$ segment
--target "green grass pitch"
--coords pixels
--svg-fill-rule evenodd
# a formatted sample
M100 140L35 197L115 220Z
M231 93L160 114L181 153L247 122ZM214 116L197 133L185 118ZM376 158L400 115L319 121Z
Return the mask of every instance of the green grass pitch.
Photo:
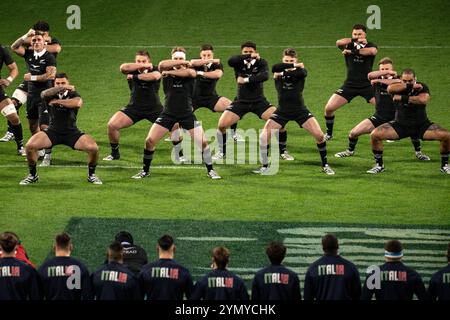
M386 173L371 177L364 172L373 165L369 136L361 136L354 158L336 159L333 154L346 148L348 133L353 126L373 113L373 108L359 97L336 113L335 137L328 145L330 165L335 169L337 175L329 177L320 172L319 158L313 139L293 122L288 125L288 149L296 158L295 162L281 163L279 175L264 177L251 174L254 165L218 165L217 170L224 179L211 182L199 165L175 168L170 159L170 144L162 141L156 151L152 177L143 181L130 180L141 165L141 154L149 123L143 122L123 131L121 137L121 160L111 164L100 161L97 174L105 181L101 187L86 183L85 155L60 146L54 148L54 167L39 169L40 181L35 185L23 187L17 184L27 173L26 160L15 155L15 146L13 142L0 144L0 231L13 230L20 235L33 261L39 264L49 254L54 234L66 229L74 233L78 248L89 248L91 244L102 253L84 257L81 249L76 252L94 267L100 263L106 245L118 228L129 228L151 253L158 232L181 233L184 220L202 222L195 236L214 233L220 238L220 221L231 221L249 226L272 222L297 226L308 223L329 228L351 225L414 227L450 229L449 177L439 172L440 160L437 142L423 142L423 151L431 156L432 162L422 163L415 159L412 146L408 139L385 145ZM36 20L45 19L51 24L51 33L61 41L63 50L58 57L58 70L67 72L86 103L79 113L78 124L82 130L92 135L99 144L101 159L109 153L106 123L111 116L128 102L129 94L125 78L119 71L119 64L133 60L136 49L148 48L155 63L169 56L171 45L187 46L189 58L197 57L199 44L210 42L216 47L215 56L224 60L240 51L239 45L246 40L255 40L262 56L272 65L280 60L282 50L289 46L296 47L309 72L304 93L306 103L324 129L323 109L330 95L343 84L345 76L344 58L334 46L336 39L349 36L353 23L366 23L369 1L313 1L259 0L234 2L197 0L187 1L76 1L81 9L81 30L68 30L66 8L73 3L67 0L29 1L3 0L0 24L0 43L9 45L26 31ZM434 0L420 7L384 0L376 3L381 9L381 30L368 30L368 39L380 46L377 60L387 55L394 60L396 71L409 66L416 70L419 79L430 87L432 99L427 108L431 120L450 129L450 72L450 23L447 16L448 4L444 1ZM218 93L234 99L236 87L231 69L225 65L225 74L218 84ZM197 114L205 129L215 128L219 115L201 109ZM239 129L262 128L263 122L250 113L239 124ZM276 94L273 81L265 83L266 98L276 104ZM444 249L448 234L444 233L432 249L436 256ZM77 221L95 221L86 234L75 228ZM167 228L148 227L148 233L139 223L157 224L167 220ZM181 250L197 250L196 241L183 243ZM21 78L25 72L24 61L16 56ZM20 113L24 126L25 139L29 138L23 107ZM245 242L240 246L232 246L237 254L245 255ZM237 257L243 268L257 268L264 262L253 266ZM240 228L238 238L253 238ZM199 265L182 256L181 260L192 267ZM403 235L406 242L424 240ZM0 118L0 133L6 129L5 121ZM6 91L11 95L19 79ZM218 241L207 242L211 245L230 243ZM202 247L202 259L210 253ZM261 246L271 237L262 237ZM311 236L318 241L320 237L315 233ZM376 238L382 242L387 236ZM286 264L295 267L295 261ZM209 223L216 225L208 230Z

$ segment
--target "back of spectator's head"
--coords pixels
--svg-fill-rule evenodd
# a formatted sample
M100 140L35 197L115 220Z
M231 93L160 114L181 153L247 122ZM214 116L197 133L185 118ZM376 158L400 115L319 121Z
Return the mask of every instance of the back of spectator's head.
M322 239L322 247L325 254L337 255L339 247L338 240L336 236L332 234L326 234Z
M403 256L403 247L400 241L398 240L390 240L388 241L387 241L384 248L385 250L385 255L384 253L385 258L392 260L400 260Z
M266 251L266 253L271 263L277 265L282 264L280 263L284 260L286 253L286 247L280 242L272 242L267 246Z
M174 249L174 240L172 236L166 234L159 238L158 243L158 248L163 251L169 251L172 249Z
M132 245L134 244L134 240L133 237L130 232L125 231L121 231L115 235L115 241L116 241L121 243L126 242Z
M218 269L225 269L229 261L230 253L230 252L227 248L220 246L214 248L212 254L213 262L214 262Z
M115 262L122 262L123 260L123 247L121 243L119 242L115 241L111 243L108 248L108 261L110 262L114 261Z
M72 251L73 248L71 238L69 234L65 232L62 233L58 234L57 234L55 238L55 251L64 251L68 252Z
M5 232L1 234L0 235L0 248L4 255L5 254L9 254L14 253L15 250L19 242L17 237L14 233L10 232Z

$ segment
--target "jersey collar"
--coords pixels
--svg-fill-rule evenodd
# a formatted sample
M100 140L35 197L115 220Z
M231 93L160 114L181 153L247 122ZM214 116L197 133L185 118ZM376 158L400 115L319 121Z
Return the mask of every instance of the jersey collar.
M37 59L42 57L47 51L45 48L40 52L38 52L34 51L34 58Z

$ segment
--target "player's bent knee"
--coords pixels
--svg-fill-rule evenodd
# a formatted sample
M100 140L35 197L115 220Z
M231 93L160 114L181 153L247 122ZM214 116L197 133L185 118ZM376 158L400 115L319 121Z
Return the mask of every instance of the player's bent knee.
M15 108L14 104L11 103L2 108L1 111L0 111L3 116L9 119L10 118L15 116L15 118L19 118L17 116L16 106Z

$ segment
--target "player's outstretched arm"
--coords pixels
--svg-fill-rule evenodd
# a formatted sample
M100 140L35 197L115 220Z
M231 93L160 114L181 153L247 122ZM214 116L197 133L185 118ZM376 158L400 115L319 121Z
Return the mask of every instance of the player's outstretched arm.
M213 79L220 79L223 75L223 71L219 69L217 69L217 70L205 72L203 71L196 71L196 75L204 78Z
M140 70L142 71L146 69L148 70L152 70L153 69L153 65L150 63L143 64L135 63L123 63L120 67L120 72L124 73L122 74L127 74Z
M130 80L138 80L150 82L151 81L156 81L160 80L161 76L161 73L158 71L153 71L149 73L133 74L128 74L127 79Z
M51 100L48 104L49 106L60 105L64 106L66 108L72 109L81 108L83 104L81 97L74 97L76 98L68 99L59 99Z
M167 76L173 76L185 78L194 78L196 77L196 73L195 70L188 68L186 69L182 69L172 70L162 71L161 75L164 77Z
M206 60L202 59L191 59L190 62L191 66L194 67L200 67L206 65L210 63L220 64L220 59L210 59Z
M367 48L363 48L358 50L359 51L359 55L366 56L376 56L377 52L378 52L376 47L371 47Z
M237 55L230 57L228 61L228 65L233 68L238 67L242 65L244 60L248 59L252 56L249 54L247 55Z
M336 41L336 45L339 49L343 50L346 46L352 42L352 39L350 38L342 38L344 39L340 39Z
M25 54L25 49L23 46L23 45L27 39L35 34L35 30L31 29L26 33L26 34L16 40L11 46L11 50L12 50L17 54L20 56L24 56Z
M396 76L397 78L397 72L393 70L388 70L380 71L376 70L378 71L373 71L368 74L368 78L369 80L378 79L382 77L388 77L390 76L395 78Z
M160 72L165 71L167 71L179 66L190 66L190 62L186 60L173 60L169 59L171 60L164 60L159 63L158 68Z

